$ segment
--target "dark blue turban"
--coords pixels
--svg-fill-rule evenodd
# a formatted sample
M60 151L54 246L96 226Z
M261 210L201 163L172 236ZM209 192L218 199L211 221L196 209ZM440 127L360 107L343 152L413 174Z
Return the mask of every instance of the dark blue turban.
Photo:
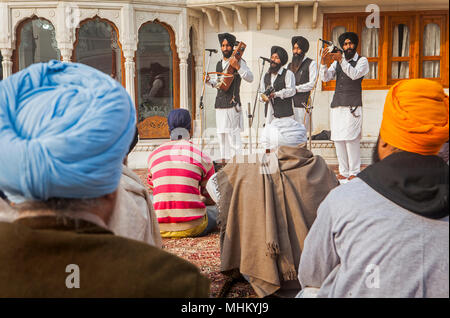
M168 122L169 130L171 131L176 128L184 128L188 130L189 132L191 129L191 117L188 110L179 108L181 109L175 109L170 112L168 116Z

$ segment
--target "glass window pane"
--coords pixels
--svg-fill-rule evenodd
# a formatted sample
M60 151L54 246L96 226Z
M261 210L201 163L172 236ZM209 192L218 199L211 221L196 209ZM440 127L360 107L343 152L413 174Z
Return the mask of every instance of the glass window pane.
M392 68L391 72L392 76L392 79L404 79L409 78L409 62L392 62Z
M367 28L365 25L362 31L361 42L361 52L362 56L369 57L378 57L379 47L378 33L378 29L374 28Z
M57 45L54 26L49 22L43 19L34 19L25 23L22 27L20 33L20 43L18 51L19 71L35 63L43 62L47 62L53 59L60 60L61 55Z
M393 34L393 45L392 56L395 57L405 57L409 56L409 31L408 27L404 24L399 24L395 26Z
M428 78L439 78L440 76L440 61L424 61L423 64L423 77Z
M378 63L376 62L369 62L369 73L363 78L368 79L377 79L378 77Z
M425 25L423 36L423 55L426 56L439 56L440 54L440 37L441 39L440 29L439 25L432 23Z
M95 20L91 20L83 23L78 32L78 42L75 49L75 58L76 62L85 64L95 68L109 75L120 82L122 81L121 54L121 50L118 41L117 33L113 27L108 23L97 18Z
M343 26L337 26L333 28L332 33L332 41L337 47L339 44L339 43L338 39L340 35L346 32L346 28Z
M142 122L147 118L155 116L166 117L173 108L173 55L170 45L170 35L167 29L163 26L157 23L152 22L144 25L139 31L139 38L136 63L137 63L138 91L138 122Z

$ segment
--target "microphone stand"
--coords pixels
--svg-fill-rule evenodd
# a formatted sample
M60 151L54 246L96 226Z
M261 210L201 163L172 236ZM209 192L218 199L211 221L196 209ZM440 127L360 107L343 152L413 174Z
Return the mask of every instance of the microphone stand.
M258 87L255 98L252 114L248 116L251 116L251 125L252 127L254 115L258 98L258 95L260 87L261 80L264 69L264 67L266 60L263 59L262 66L260 73L258 85Z
M203 81L202 93L200 97L199 107L201 112L201 124L200 128L201 148L203 152L203 149L204 143L203 138L203 130L204 132L203 126L205 125L206 127L206 115L205 113L203 100L205 89L207 75L206 74L209 68L209 66L211 58L213 51L209 49L209 54L208 61L204 76Z
M267 60L263 59L262 65L259 77L258 87L255 98L254 103L253 110L251 116L249 113L249 117L250 125L249 130L251 130L254 118L254 114L255 112L256 106L258 99L258 95L260 87L261 80L264 69L264 66L266 61ZM256 133L256 147L257 149L258 142L258 126ZM258 119L259 121L259 117L258 115Z

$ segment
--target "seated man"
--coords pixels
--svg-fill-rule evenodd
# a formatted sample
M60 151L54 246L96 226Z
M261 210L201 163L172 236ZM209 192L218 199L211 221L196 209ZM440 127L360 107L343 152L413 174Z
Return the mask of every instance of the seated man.
M122 167L122 173L118 189L118 195L115 208L107 226L117 235L145 242L151 245L161 248L162 242L157 219L149 193L145 185L142 184L139 176L134 173L131 169L127 167L127 156ZM132 151L138 141L138 131L136 127L135 137L129 149L128 154Z
M153 202L160 228L161 236L176 238L202 236L207 234L216 228L217 209L213 206L205 206L205 200L209 196L205 188L207 182L214 173L214 167L210 158L194 146L190 140L191 119L188 109L174 109L169 113L168 120L171 141L156 148L150 155L148 161L148 182L153 191Z
M35 64L13 75L0 83L0 144L8 150L0 153L0 187L20 215L13 223L0 222L0 297L207 297L209 293L209 282L194 265L153 246L113 235L106 226L114 209L123 161L135 132L136 118L135 108L128 94L120 84L101 72L82 64L51 61L47 63Z
M449 297L449 227L448 220L449 167L437 154L443 143L448 139L449 127L449 110L448 97L439 83L430 80L414 79L402 81L392 86L388 93L385 103L379 138L374 153L374 163L359 174L357 178L333 190L320 205L317 218L306 239L299 268L299 280L302 286L320 288L317 297Z
M221 271L228 275L235 276L237 270L248 280L258 296L263 297L277 293L278 296L293 296L301 289L297 279L297 270L304 239L316 216L316 211L320 203L330 191L339 184L334 173L329 169L323 158L313 155L306 147L306 131L304 126L291 118L277 118L265 127L263 143L273 151L257 158L248 156L230 162L216 174L217 193L212 196L218 199L219 214L218 221L221 232Z

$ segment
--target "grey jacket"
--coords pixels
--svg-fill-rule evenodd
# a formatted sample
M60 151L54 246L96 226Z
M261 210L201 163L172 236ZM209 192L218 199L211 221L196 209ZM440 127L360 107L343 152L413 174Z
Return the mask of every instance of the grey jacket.
M319 207L317 217L306 238L299 266L299 280L302 287L320 287L317 297L449 297L449 229L448 216L438 220L424 217L406 210L377 192L359 178L355 178L350 182L333 189Z

